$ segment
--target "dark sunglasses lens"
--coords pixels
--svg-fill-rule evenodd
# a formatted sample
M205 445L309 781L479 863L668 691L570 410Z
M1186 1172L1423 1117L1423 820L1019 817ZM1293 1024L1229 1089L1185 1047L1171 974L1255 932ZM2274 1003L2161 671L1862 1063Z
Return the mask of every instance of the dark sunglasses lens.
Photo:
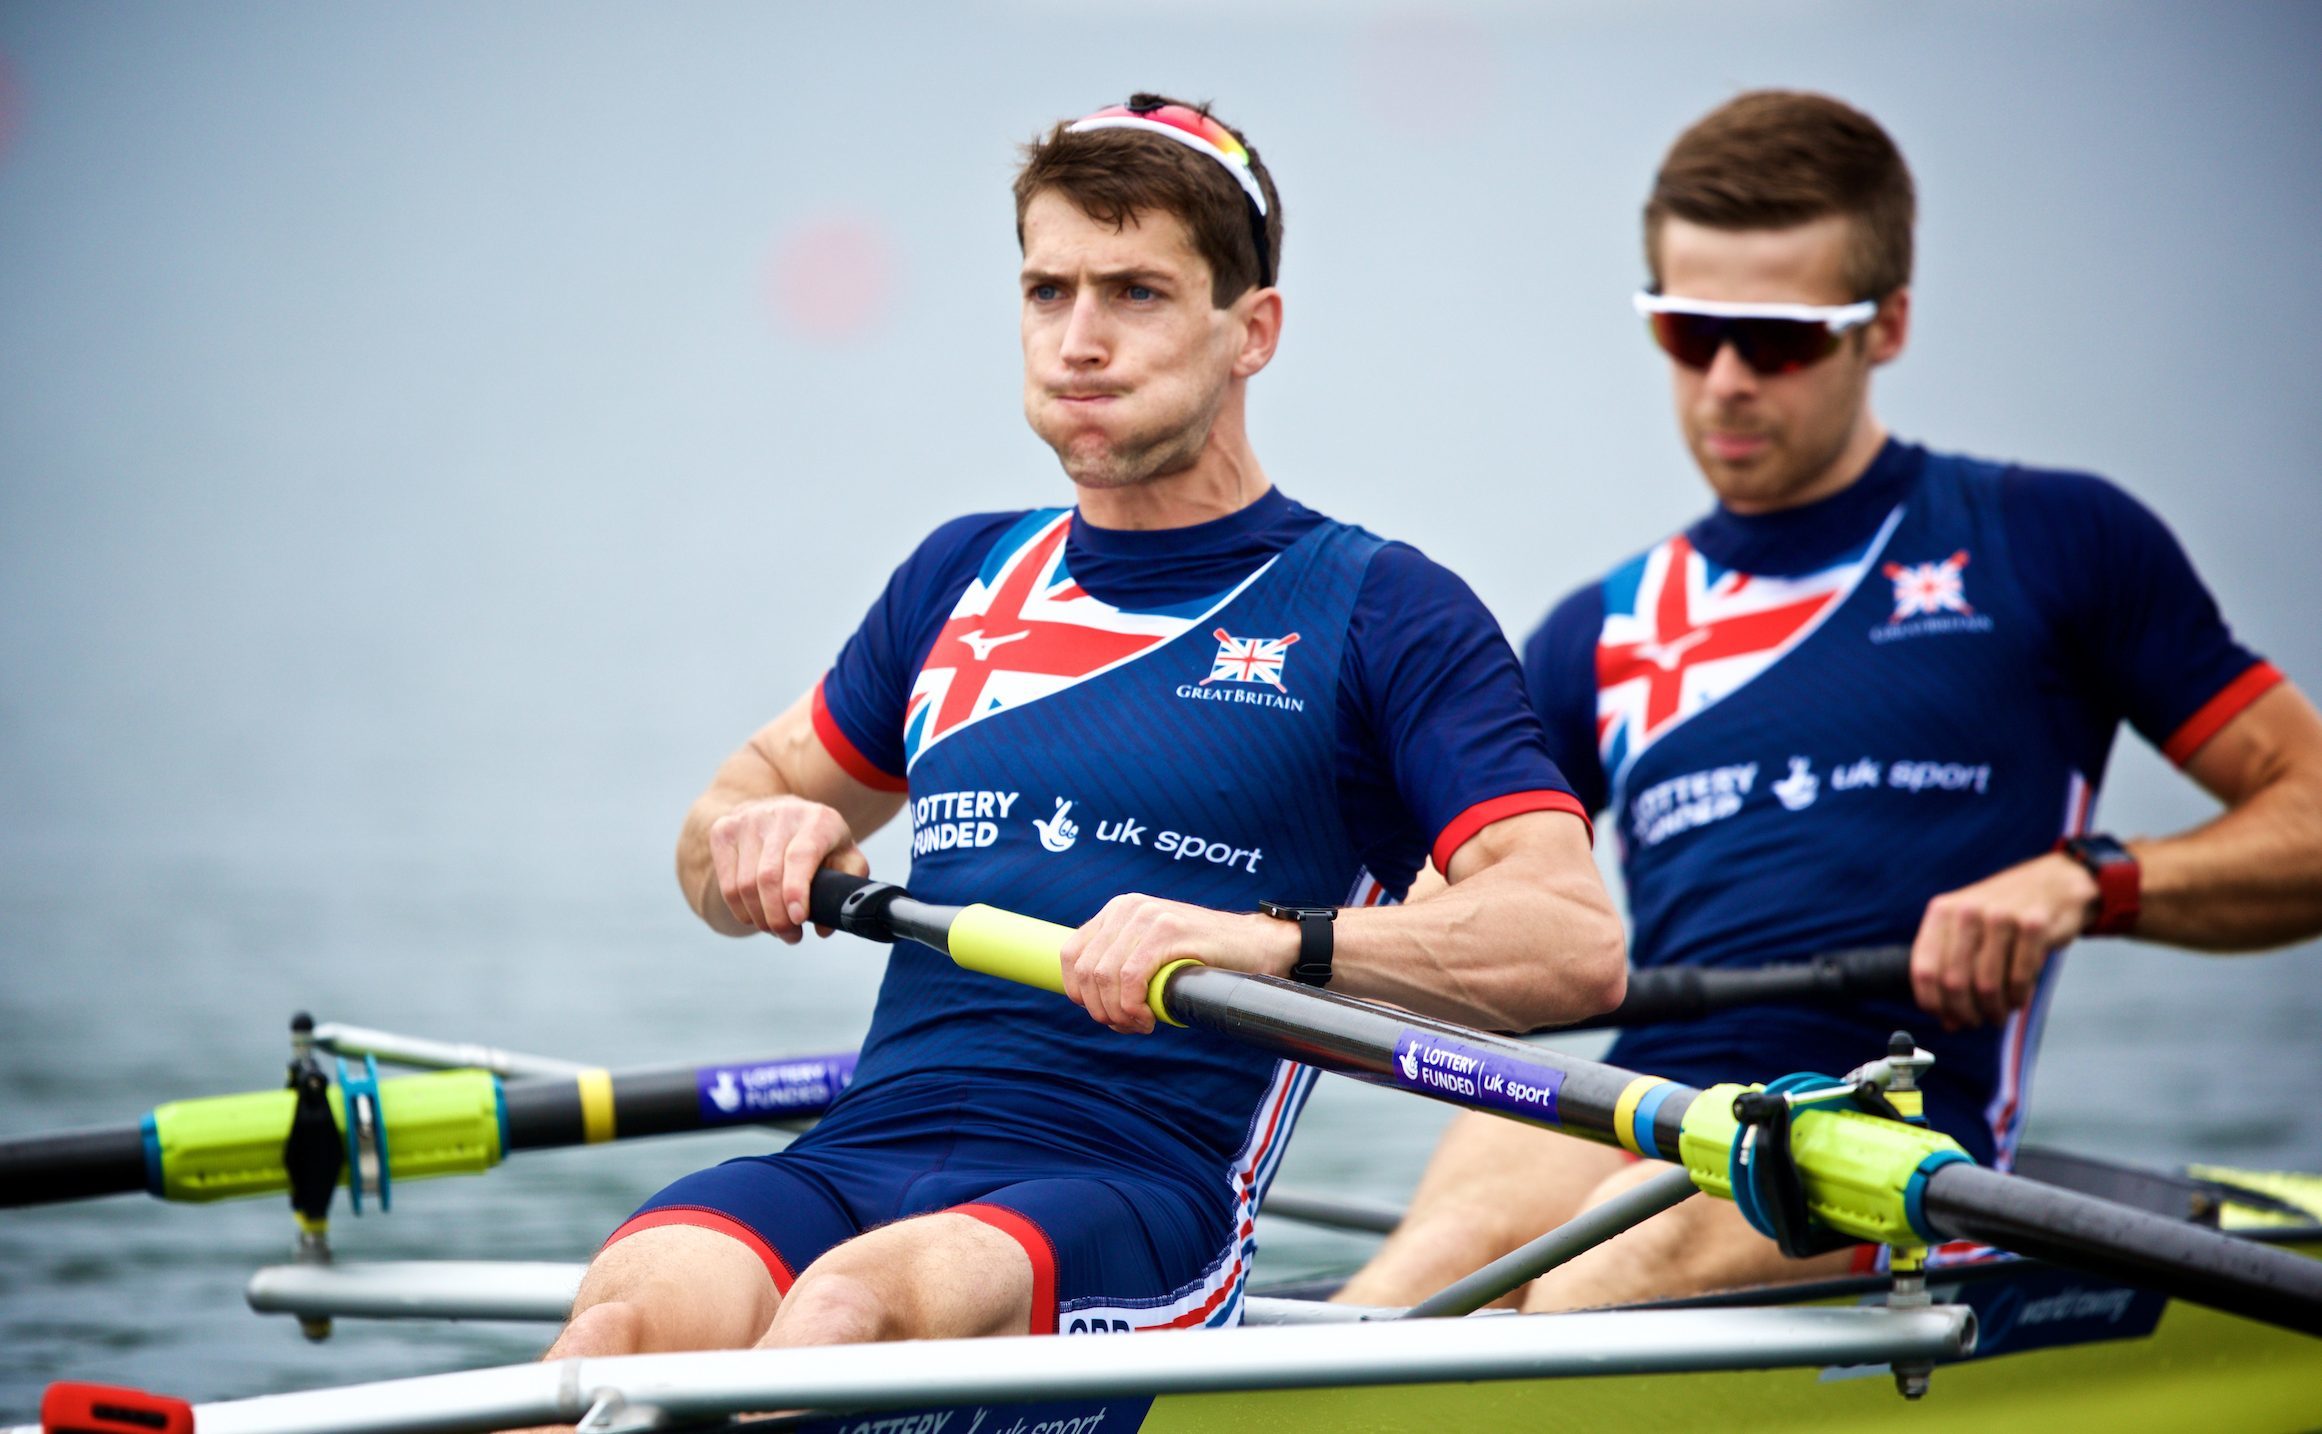
M1790 372L1814 364L1835 350L1839 339L1821 322L1771 318L1731 320L1730 332L1741 357L1759 375L1772 375Z
M1731 342L1744 362L1760 376L1787 373L1816 363L1836 349L1839 339L1821 322L1771 318L1722 318L1692 313L1653 313L1649 320L1655 340L1668 355L1689 367L1706 370L1726 343Z
M1649 315L1649 325L1656 343L1670 356L1686 366L1699 369L1708 367L1725 341L1727 321L1712 317L1686 313L1660 312Z

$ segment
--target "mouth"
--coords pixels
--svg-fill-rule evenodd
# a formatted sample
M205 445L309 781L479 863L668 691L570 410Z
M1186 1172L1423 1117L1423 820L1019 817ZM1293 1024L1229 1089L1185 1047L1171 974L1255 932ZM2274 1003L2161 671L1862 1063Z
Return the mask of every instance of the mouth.
M1759 455L1771 446L1771 437L1765 433L1710 430L1703 434L1703 446L1717 459L1728 462L1745 460Z

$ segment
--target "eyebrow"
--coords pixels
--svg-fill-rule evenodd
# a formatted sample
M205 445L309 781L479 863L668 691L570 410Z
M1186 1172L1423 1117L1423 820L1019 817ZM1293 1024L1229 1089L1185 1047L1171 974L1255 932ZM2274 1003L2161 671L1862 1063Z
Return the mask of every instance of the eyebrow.
M1182 282L1181 277L1167 270L1147 267L1136 267L1123 269L1095 271L1090 277L1100 283L1120 284L1137 283L1152 285L1175 285ZM1027 268L1020 272L1020 282L1026 285L1055 283L1062 284L1072 282L1072 276Z

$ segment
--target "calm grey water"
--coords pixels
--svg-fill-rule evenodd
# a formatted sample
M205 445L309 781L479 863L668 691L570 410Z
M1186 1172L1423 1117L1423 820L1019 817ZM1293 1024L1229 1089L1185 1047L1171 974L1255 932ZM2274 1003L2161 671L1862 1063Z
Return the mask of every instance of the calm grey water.
M1008 142L1152 83L1217 97L1275 164L1291 215L1289 345L1256 390L1258 449L1291 493L1424 547L1462 573L1519 635L1563 589L1685 519L1701 500L1669 432L1659 363L1634 332L1634 210L1654 158L1680 124L1744 84L1812 84L1857 98L1897 130L1924 194L1918 336L1880 386L1883 415L1913 437L2110 473L2171 518L2246 638L2314 689L2322 675L2307 572L2322 519L2322 335L2310 237L2322 223L2322 12L2310 6L1679 6L1179 6L1168 23L1031 1L987 7L0 6L0 1137L133 1119L160 1100L274 1084L292 1011L621 1065L840 1049L860 1036L878 969L873 947L724 942L690 924L667 872L677 816L724 751L808 686L911 541L952 512L1054 500L1062 485L1016 414ZM28 1417L48 1378L118 1379L209 1397L530 1357L545 1330L349 1324L324 1348L242 1308L242 1282L289 1245L280 1202L187 1208L129 1197L0 1215L0 1418ZM2073 956L2034 1091L2033 1138L2167 1165L2193 1157L2322 1169L2322 997L2313 951L2215 961L2107 943ZM725 1135L523 1157L485 1178L402 1186L393 1216L338 1222L343 1256L580 1258L643 1193L754 1142ZM1326 1080L1282 1180L1399 1199L1442 1120L1418 1102ZM2182 828L2208 804L2132 742L2106 791L2105 825L2129 833ZM1267 1275L1347 1268L1362 1242L1269 1228ZM870 847L882 874L904 870L891 835Z

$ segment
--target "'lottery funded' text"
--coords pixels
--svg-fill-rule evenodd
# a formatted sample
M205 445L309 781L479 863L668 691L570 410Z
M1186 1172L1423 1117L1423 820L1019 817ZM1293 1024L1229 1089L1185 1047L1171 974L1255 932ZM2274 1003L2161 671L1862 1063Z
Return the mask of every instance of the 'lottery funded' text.
M1473 1046L1428 1032L1407 1030L1398 1037L1394 1052L1394 1078L1401 1086L1421 1093L1447 1097L1534 1120L1554 1123L1557 1119L1557 1099L1564 1073L1512 1055Z

